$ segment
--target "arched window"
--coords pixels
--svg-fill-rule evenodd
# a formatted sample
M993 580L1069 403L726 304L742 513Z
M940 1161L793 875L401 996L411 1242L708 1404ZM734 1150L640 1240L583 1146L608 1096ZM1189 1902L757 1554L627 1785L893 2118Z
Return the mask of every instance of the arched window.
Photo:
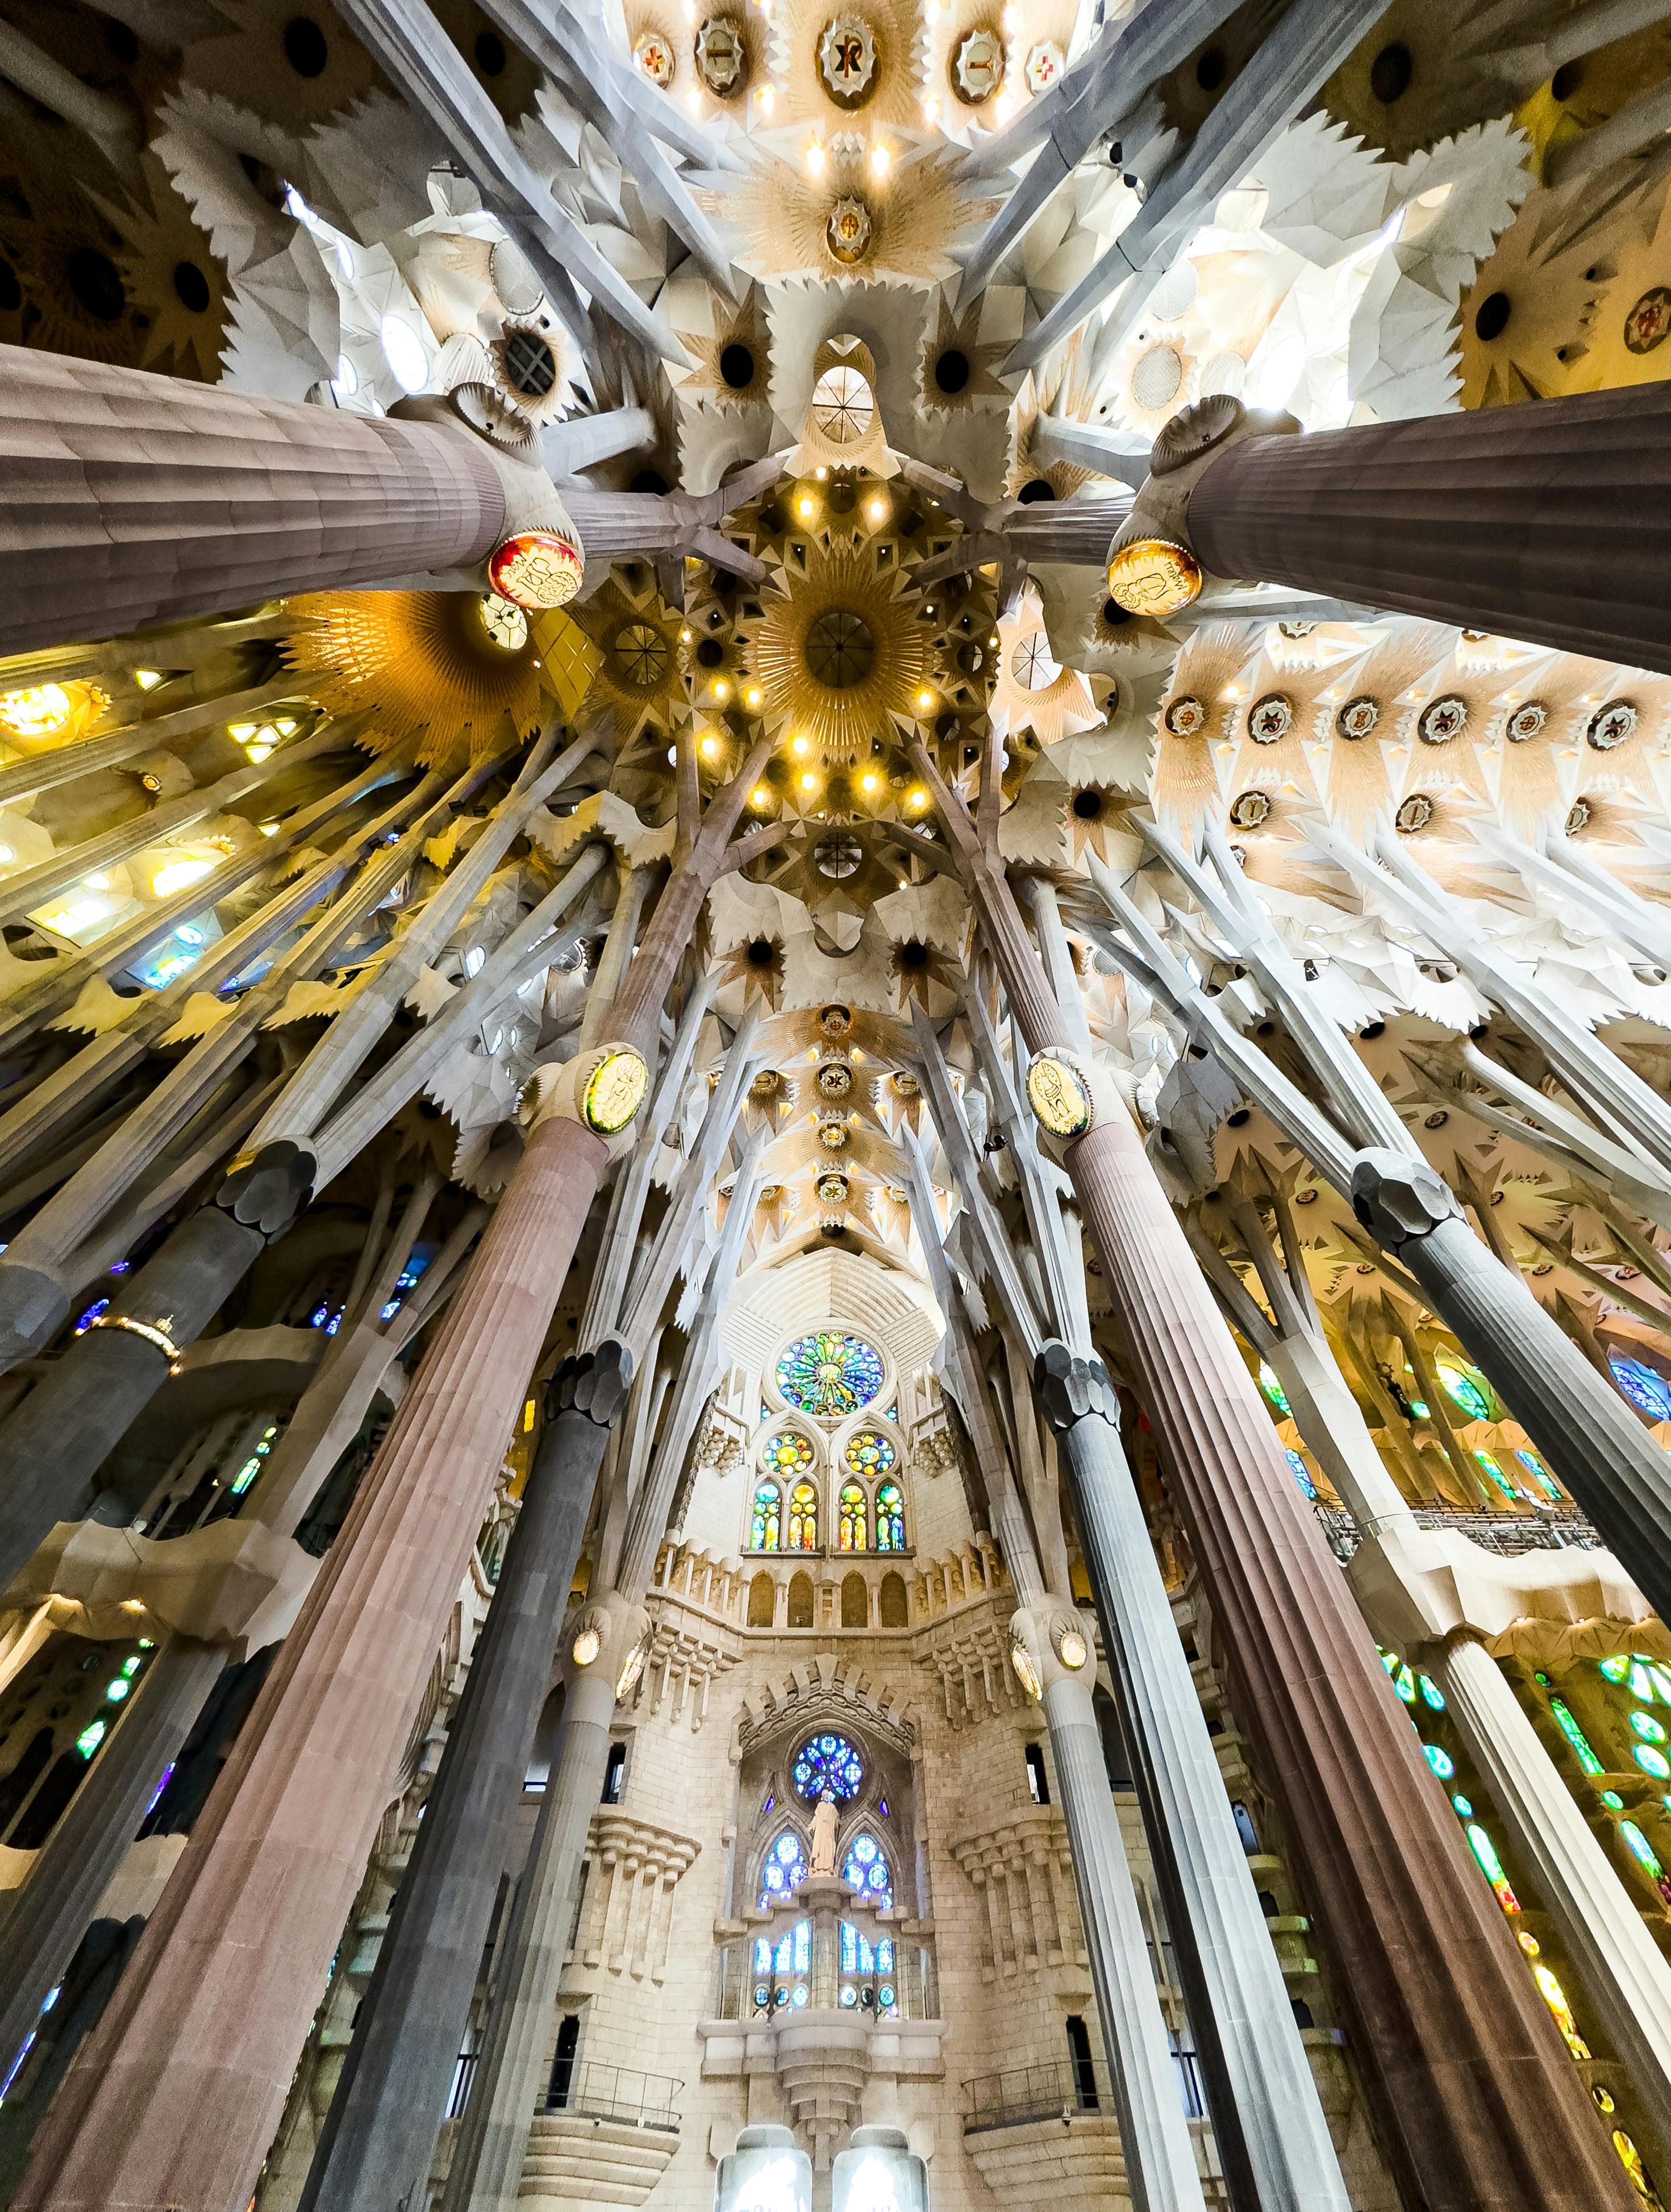
M838 1543L842 1552L863 1552L866 1548L867 1511L866 1493L859 1483L850 1482L842 1487L839 1498Z
M1488 1420L1492 1419L1489 1402L1474 1378L1453 1365L1439 1362L1436 1372L1447 1392L1472 1419ZM1671 1393L1668 1393L1668 1410L1671 1410Z
M856 1571L844 1577L841 1591L842 1626L845 1629L863 1629L869 1626L869 1594L865 1577Z
M892 1974L894 1968L894 1947L891 1938L883 1937L872 1946L854 1923L844 1920L841 1928L841 1970L843 1975ZM843 1989L840 1998L844 2006L855 2003L858 1992ZM878 1993L878 2001L885 2009L894 2002L892 1990Z
M789 1496L787 1549L811 1552L817 1546L817 1494L812 1484L805 1480L796 1483Z
M793 1431L785 1431L773 1437L765 1446L762 1454L763 1464L768 1472L787 1482L806 1474L816 1456L811 1444L806 1437Z
M757 1980L753 1993L756 2005L763 2008L775 2002L802 2007L808 2003L811 1929L811 1920L802 1920L773 1942L768 1938L757 1938L753 1960Z
M785 1828L769 1848L762 1867L760 1908L766 1911L781 1903L808 1878L800 1839L793 1829Z
M905 1583L901 1576L891 1572L884 1577L880 1586L878 1607L879 1625L884 1628L905 1628L908 1624L908 1607Z
M890 1481L880 1485L876 1495L876 1531L875 1547L878 1552L902 1552L905 1544L902 1492L896 1483Z
M780 1547L781 1494L776 1482L763 1481L756 1489L750 1534L750 1548L756 1551L776 1552Z
M746 1626L752 1627L769 1628L774 1626L775 1615L775 1585L770 1575L763 1571L753 1577L750 1584Z
M811 1577L804 1572L798 1572L792 1577L787 1595L787 1625L791 1629L811 1628L814 1624L814 1589Z
M1640 1360L1614 1352L1608 1355L1608 1363L1618 1387L1632 1403L1655 1420L1671 1419L1671 1385L1658 1371Z
M842 1880L862 1893L864 1899L883 1911L891 1907L893 1901L890 1876L885 1856L877 1838L866 1830L853 1838L842 1866Z
M838 1802L848 1802L856 1795L863 1780L864 1763L857 1749L842 1735L825 1732L810 1738L793 1764L792 1778L796 1791L808 1802L816 1802L828 1787Z

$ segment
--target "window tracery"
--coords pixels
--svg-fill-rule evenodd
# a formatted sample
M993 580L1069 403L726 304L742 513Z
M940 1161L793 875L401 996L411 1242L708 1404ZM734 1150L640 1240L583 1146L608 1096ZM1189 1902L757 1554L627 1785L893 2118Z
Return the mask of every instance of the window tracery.
M759 1483L756 1487L750 1530L750 1549L758 1552L775 1552L780 1550L781 1494L777 1483L769 1480Z

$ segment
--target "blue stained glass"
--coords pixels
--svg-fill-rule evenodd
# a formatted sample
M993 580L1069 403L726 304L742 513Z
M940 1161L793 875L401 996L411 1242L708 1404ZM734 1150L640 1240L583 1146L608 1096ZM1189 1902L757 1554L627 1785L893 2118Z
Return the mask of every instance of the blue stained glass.
M1435 1774L1442 1779L1449 1779L1455 1773L1454 1763L1444 1751L1437 1746L1425 1743L1423 1747L1427 1761Z
M1551 1499L1559 1501L1562 1492L1535 1454L1524 1449L1516 1450L1516 1456L1534 1477Z
M786 1829L777 1838L769 1850L762 1869L761 1908L769 1909L775 1904L781 1902L808 1878L799 1839L793 1831Z
M881 1394L885 1374L880 1354L866 1340L855 1335L820 1331L799 1338L787 1346L777 1360L775 1382L786 1401L805 1413L825 1418L840 1418L860 1410Z
M1316 1502L1319 1492L1299 1452L1292 1448L1286 1448L1286 1458L1302 1494L1309 1500Z
M880 1909L889 1909L892 1903L891 1883L886 1860L877 1840L867 1832L862 1832L851 1844L842 1869L842 1880L862 1893Z
M112 1302L107 1297L97 1300L84 1311L76 1324L75 1334L78 1336L88 1332L97 1320L104 1315Z
M846 1738L832 1733L818 1735L808 1741L794 1761L793 1771L793 1787L808 1802L817 1800L827 1787L839 1802L855 1796L863 1779L864 1767L860 1755Z
M1671 1419L1671 1382L1644 1362L1617 1353L1609 1353L1609 1365L1618 1387L1632 1403L1655 1420Z
M1449 1395L1472 1419L1487 1420L1492 1418L1488 1401L1483 1393L1471 1377L1455 1367L1442 1364L1437 1366L1438 1377Z
M876 1952L852 1923L843 1921L841 1929L841 1971L845 1974L872 1973L877 1970Z
M894 1970L894 1947L891 1938L883 1938L876 1946L878 1972L890 1975ZM891 2002L890 1998L884 1998L884 2002Z

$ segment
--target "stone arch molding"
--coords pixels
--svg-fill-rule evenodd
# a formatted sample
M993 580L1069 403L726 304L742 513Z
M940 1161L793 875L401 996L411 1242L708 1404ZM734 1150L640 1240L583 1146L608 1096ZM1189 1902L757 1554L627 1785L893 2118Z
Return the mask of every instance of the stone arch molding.
M890 1368L890 1385L926 1366L945 1334L945 1321L927 1289L910 1279L884 1269L868 1257L838 1249L805 1253L780 1267L763 1271L746 1296L732 1299L722 1318L721 1331L734 1362L765 1379L784 1343L840 1317L840 1325L876 1342Z
M827 1728L844 1733L858 1729L908 1760L920 1750L920 1731L905 1710L894 1705L885 1684L873 1692L861 1670L844 1665L831 1654L822 1654L788 1672L781 1687L770 1684L744 1697L734 1728L733 1756L738 1760L793 1735Z

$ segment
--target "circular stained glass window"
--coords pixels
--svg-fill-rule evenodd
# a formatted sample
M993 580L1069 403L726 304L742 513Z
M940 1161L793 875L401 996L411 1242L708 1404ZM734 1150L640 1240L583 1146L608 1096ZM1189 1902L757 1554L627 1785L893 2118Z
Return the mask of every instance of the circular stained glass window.
M865 1768L860 1753L844 1736L827 1732L811 1738L795 1759L791 1774L795 1790L805 1801L815 1802L827 1788L839 1802L850 1800L859 1792Z
M785 1477L798 1475L811 1466L815 1455L810 1440L792 1432L785 1432L774 1437L763 1449L763 1463L771 1472Z
M820 1331L794 1340L780 1356L775 1370L776 1385L786 1401L803 1412L824 1418L840 1418L859 1411L873 1401L884 1387L884 1371L881 1356L871 1344L857 1335Z
M854 1474L873 1480L892 1470L897 1456L896 1449L889 1439L873 1431L866 1431L855 1433L847 1443L842 1454L845 1464Z

